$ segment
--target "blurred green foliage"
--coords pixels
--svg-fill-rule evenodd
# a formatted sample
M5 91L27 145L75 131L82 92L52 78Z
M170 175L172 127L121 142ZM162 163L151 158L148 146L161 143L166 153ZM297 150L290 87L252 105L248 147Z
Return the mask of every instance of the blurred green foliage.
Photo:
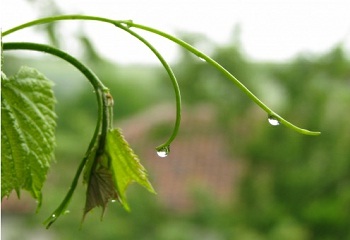
M54 239L157 239L161 240L228 239L254 240L267 239L307 240L350 239L350 143L350 59L340 44L326 54L314 55L302 55L286 63L257 63L249 61L236 44L226 46L213 46L213 57L262 98L271 104L283 117L308 129L321 130L323 135L316 137L304 136L281 127L272 127L267 124L267 119L248 98L207 64L183 52L174 68L182 91L184 105L189 107L205 103L215 104L218 109L217 122L231 151L233 161L238 155L246 170L239 184L231 187L240 189L238 199L228 204L218 204L210 193L197 191L193 193L196 205L189 213L178 213L161 205L156 198L140 188L132 188L129 194L131 212L127 213L119 205L110 205L103 222L99 222L99 210L88 216L81 230L79 226L84 200L84 189L80 188L73 198L69 215L59 220L52 229ZM77 73L64 63L50 59L30 61L5 55L5 71L10 72L23 63L36 67L56 82L58 125L57 163L52 168L49 180L44 189L44 202L42 211L37 215L28 215L21 227L28 230L39 224L60 201L68 187L75 170L92 135L96 117L96 104L92 90ZM174 101L171 86L163 70L154 66L118 66L103 59L95 52L91 52L93 58L86 60L115 96L116 121L127 118L148 107L164 101ZM93 49L84 37L85 45Z

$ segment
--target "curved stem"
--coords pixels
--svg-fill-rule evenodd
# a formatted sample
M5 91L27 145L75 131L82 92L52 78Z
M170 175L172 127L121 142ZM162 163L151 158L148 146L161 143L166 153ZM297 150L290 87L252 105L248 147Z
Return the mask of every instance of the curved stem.
M90 155L98 139L98 136L101 129L101 125L105 124L104 121L102 123L103 116L105 115L106 103L104 99L104 92L109 91L102 83L98 78L92 71L79 61L70 55L60 50L47 45L27 42L10 42L8 43L3 43L3 50L31 50L35 51L44 52L58 57L68 62L78 69L89 81L92 85L95 90L98 106L98 119L93 136L91 140L85 155L80 164L75 175L68 192L62 202L59 206L45 222L47 224L47 228L61 215L63 214L67 207L78 183L79 178Z
M66 20L88 20L104 22L114 24L118 22L128 23L132 21L116 21L111 19L99 17L92 16L78 15L62 15L60 16L56 16L44 18L39 19L32 21L26 23L15 27L3 32L2 35L3 37L19 30L29 27L37 25L44 24L57 21Z
M147 46L156 56L162 64L165 69L167 72L171 80L174 90L176 101L176 118L172 134L166 142L156 147L157 152L158 151L166 147L168 147L175 138L178 132L180 126L181 118L181 96L179 86L175 76L171 68L168 63L167 63L159 52L146 40L138 34L126 27L121 24L117 23L116 24L115 24L117 27L122 29L130 34L135 37Z
M189 51L200 58L203 59L222 73L229 79L239 88L261 108L270 116L274 116L279 122L288 127L300 133L308 135L319 135L321 132L310 131L296 126L281 117L264 104L261 100L257 97L243 84L222 66L214 60L189 44L171 35L159 30L146 26L128 21L123 23L125 23L132 27L138 28L159 35L172 41Z
M172 41L183 47L187 50L206 61L221 72L237 86L250 98L261 108L270 116L274 116L279 122L288 127L300 133L310 135L319 135L321 132L310 131L296 126L284 119L274 112L268 107L247 88L237 79L229 72L217 62L205 54L201 52L189 44L171 35L159 30L146 26L139 24L134 23L129 20L123 20L123 21L91 16L79 15L64 15L62 16L57 16L45 18L40 19L23 24L8 30L2 33L2 36L5 36L9 34L24 28L36 25L41 24L62 20L91 20L110 23L114 25L122 23L127 25L129 27L133 27L141 29L159 35Z
M2 33L2 37L22 29L36 25L48 23L56 21L69 20L89 20L110 23L122 29L138 39L146 45L156 56L162 64L166 70L172 82L175 94L176 102L176 118L172 134L167 141L156 148L158 150L159 150L170 145L170 144L175 138L178 132L180 126L181 118L181 99L180 90L175 76L170 67L158 51L147 41L142 37L133 31L126 27L121 24L122 23L128 25L126 26L131 26L132 21L130 20L124 21L126 20L119 21L100 17L80 15L65 15L61 16L57 16L39 19L18 26L10 29Z

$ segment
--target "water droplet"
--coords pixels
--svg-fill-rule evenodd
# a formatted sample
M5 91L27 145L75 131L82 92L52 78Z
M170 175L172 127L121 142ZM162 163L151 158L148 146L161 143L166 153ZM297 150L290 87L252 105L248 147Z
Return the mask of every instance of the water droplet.
M275 126L277 126L281 123L275 118L277 117L271 116L268 117L268 123L269 121L270 125Z
M206 62L206 60L204 58L200 57L199 58L200 60L204 62Z
M56 218L56 215L54 214L52 214L52 218Z
M165 147L157 151L157 155L160 157L167 157L170 151L170 147L168 146Z
M112 199L111 202L114 203L117 201L114 199Z

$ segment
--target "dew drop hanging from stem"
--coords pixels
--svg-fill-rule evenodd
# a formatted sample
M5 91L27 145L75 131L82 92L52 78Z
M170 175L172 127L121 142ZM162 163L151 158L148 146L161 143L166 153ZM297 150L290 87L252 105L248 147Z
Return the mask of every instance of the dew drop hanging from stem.
M273 116L268 116L268 121L270 125L275 126L277 126L281 123L277 120L279 119L277 119Z
M170 147L168 146L165 147L157 151L157 155L160 157L164 157L163 158L168 156L170 151Z

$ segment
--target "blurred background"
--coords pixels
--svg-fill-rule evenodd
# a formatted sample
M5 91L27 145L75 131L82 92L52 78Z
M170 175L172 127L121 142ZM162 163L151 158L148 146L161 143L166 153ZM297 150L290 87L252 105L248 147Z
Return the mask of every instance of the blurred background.
M20 201L14 196L2 201L2 239L110 239L209 240L240 239L244 240L277 239L297 240L318 239L350 239L350 110L350 67L349 42L350 20L345 13L346 5L340 1L288 1L284 4L267 0L265 4L252 1L208 1L200 5L180 1L168 5L161 1L127 1L78 2L73 4L67 1L16 0L2 2L2 20L3 30L33 19L54 14L80 13L134 20L174 34L207 53L240 80L260 98L283 117L304 128L321 131L322 135L315 137L301 135L281 126L273 127L268 124L266 114L216 70L192 55L160 39L138 31L153 43L170 62L178 79L183 99L183 117L179 135L171 146L171 154L166 158L159 158L154 149L170 135L175 118L175 107L173 91L165 71L148 50L139 43L116 29L96 23L60 23L41 26L5 37L4 41L35 41L49 43L71 52L89 66L111 90L115 100L115 126L122 128L124 135L141 159L158 194L153 196L137 185L131 185L128 191L131 212L126 212L116 203L109 204L102 222L100 208L89 213L80 229L85 197L85 185L79 184L66 216L61 217L48 231L41 224L63 199L93 133L96 120L96 105L93 90L79 72L63 61L46 55L21 51L5 53L3 69L8 76L16 73L21 65L35 67L55 83L54 89L58 102L56 109L58 116L56 162L52 164L43 192L43 206L39 213L35 214L36 203L25 192Z

